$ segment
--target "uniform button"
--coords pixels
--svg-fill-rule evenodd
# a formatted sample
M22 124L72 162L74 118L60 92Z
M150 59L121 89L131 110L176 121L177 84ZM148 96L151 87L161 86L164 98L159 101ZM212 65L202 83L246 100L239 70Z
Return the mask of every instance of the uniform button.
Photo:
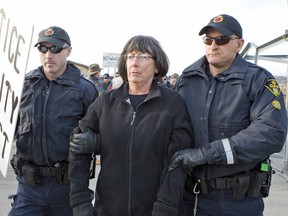
M212 92L212 90L210 90L209 93L210 95Z

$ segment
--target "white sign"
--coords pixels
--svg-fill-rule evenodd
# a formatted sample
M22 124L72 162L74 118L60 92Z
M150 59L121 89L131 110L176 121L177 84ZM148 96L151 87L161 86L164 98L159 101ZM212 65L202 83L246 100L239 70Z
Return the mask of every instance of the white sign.
M0 85L0 170L4 177L6 177L8 167L10 159L10 153L13 141L15 128L17 120L20 102L24 78L26 72L34 30L34 26L25 21L24 17L19 14L12 16L12 9L10 14L7 9L0 7ZM16 17L20 21L16 22Z
M103 62L102 66L105 67L114 67L114 68L118 67L118 62L120 55L119 53L103 53Z

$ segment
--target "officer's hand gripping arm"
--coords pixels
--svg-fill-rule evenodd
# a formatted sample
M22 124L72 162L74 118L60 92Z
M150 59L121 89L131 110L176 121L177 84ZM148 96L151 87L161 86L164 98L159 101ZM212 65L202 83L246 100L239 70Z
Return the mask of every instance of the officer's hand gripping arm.
M170 171L174 170L177 166L182 165L188 173L192 171L193 169L193 167L207 163L207 160L203 152L203 149L201 148L193 148L191 149L186 149L177 151L172 157L171 160L172 161L169 167L169 171Z
M76 154L83 154L97 152L98 150L99 143L98 142L99 138L97 137L100 135L94 132L91 129L87 128L84 133L74 133L71 138L70 143L70 151Z

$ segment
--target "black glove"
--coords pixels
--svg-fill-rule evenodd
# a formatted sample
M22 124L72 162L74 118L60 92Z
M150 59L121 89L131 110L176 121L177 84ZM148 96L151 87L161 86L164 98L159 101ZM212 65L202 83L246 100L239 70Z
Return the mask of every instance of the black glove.
M73 216L97 216L97 214L94 207L93 207L92 203L85 203L81 204L77 206L73 207Z
M79 154L92 153L97 151L97 148L99 144L97 143L98 139L98 134L94 132L88 128L84 133L74 133L70 141L70 148L69 150L74 153Z
M186 149L177 151L172 157L171 160L172 161L169 167L169 171L171 171L181 164L189 174L193 169L193 167L207 163L207 159L205 157L201 148L193 148L191 149Z
M172 207L166 204L165 203L160 201L156 201L153 206L152 215L153 216L177 216L178 210L174 207Z

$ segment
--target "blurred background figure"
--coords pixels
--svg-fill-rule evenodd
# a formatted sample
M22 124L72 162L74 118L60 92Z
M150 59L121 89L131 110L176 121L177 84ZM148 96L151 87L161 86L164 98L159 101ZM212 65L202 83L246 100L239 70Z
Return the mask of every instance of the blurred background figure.
M119 72L117 70L114 75L114 78L112 80L112 89L115 89L120 87L123 83L123 79L119 76Z
M87 79L93 83L96 87L100 95L103 91L104 91L102 86L102 82L100 78L100 76L102 68L100 68L99 64L94 63L96 64L91 64L89 67L88 71L87 72Z
M166 75L163 77L162 78L159 83L159 85L164 87L171 88L172 86L170 82L169 81L168 77Z
M103 79L102 86L103 91L110 91L112 88L112 83L110 79L110 75L107 73L103 75Z
M172 87L172 89L175 89L175 85L179 77L180 76L176 73L174 73L170 76L170 80Z

